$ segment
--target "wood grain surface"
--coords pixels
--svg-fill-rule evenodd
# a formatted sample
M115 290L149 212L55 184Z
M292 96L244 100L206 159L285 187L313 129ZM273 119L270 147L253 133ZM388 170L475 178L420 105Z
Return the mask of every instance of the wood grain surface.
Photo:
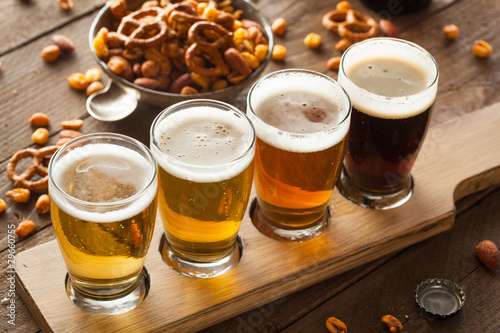
M406 332L500 332L498 273L486 271L478 262L472 250L481 239L489 238L500 244L499 225L500 191L491 189L466 198L460 204L466 206L452 229L438 236L315 285L266 304L254 304L254 309L211 328L206 332L294 332L325 331L324 322L328 316L334 315L346 321L351 332L386 332L379 319L382 314L391 313L404 321ZM129 118L113 123L103 123L90 118L85 110L85 96L69 88L65 80L69 74L95 66L87 44L87 31L94 16L105 1L75 1L75 8L67 13L58 9L55 1L7 1L0 14L3 31L0 41L0 117L2 128L0 132L0 196L7 201L7 210L0 214L0 258L2 273L0 292L3 300L9 292L6 269L8 254L7 230L10 224L16 225L24 218L34 220L37 226L34 234L24 239L16 239L16 253L55 239L49 217L39 215L33 210L37 194L26 204L14 204L2 194L13 188L5 173L6 162L17 150L34 145L30 139L32 129L27 122L31 114L38 111L47 113L51 119L49 143L56 143L60 129L60 120L76 118L85 119L84 132L108 131L127 134L147 144L150 124L160 109L144 105ZM401 37L416 42L431 52L436 59L440 69L439 91L432 126L449 123L458 127L463 117L500 101L500 73L499 62L500 38L496 24L500 9L499 1L433 0L431 6L420 12L399 17L369 11L358 1L352 0L353 7L371 13L375 18L387 17L401 30ZM316 70L336 78L336 73L326 69L326 59L340 54L333 48L339 37L320 26L322 15L335 7L337 1L302 1L292 0L270 1L254 1L270 21L283 16L290 24L285 36L277 39L277 43L285 45L288 51L285 62L272 62L265 72L294 67ZM414 288L421 280L435 276L451 279L465 287L468 299L466 305L459 315L447 321L431 321L419 313L412 299ZM50 44L53 33L63 33L75 42L77 49L73 55L63 57L53 64L46 64L40 57L41 48ZM20 297L16 293L16 326L9 325L4 319L0 321L1 331L36 332L40 329ZM486 39L495 51L489 59L478 59L472 55L471 46L475 39ZM491 178L483 173L472 182L459 184L457 193L472 193L490 184ZM301 42L308 32L317 32L323 37L323 46L317 50L310 50ZM441 34L442 27L451 22L460 27L459 37L454 41L447 41ZM229 101L234 105L245 110L245 90ZM478 138L483 135L481 122L475 129ZM480 149L471 156L484 156L484 150ZM6 303L2 302L0 309L7 315ZM434 140L436 145L442 144L438 135ZM486 125L490 119L481 119ZM478 188L469 184L481 184ZM43 278L39 284L47 283Z

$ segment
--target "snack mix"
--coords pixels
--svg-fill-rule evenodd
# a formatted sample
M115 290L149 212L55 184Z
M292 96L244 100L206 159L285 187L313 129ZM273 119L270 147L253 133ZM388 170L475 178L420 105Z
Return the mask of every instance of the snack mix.
M242 17L244 13L231 5L231 0L213 1L198 1L190 0L174 3L165 0L159 1L145 1L139 10L129 11L125 0L113 0L110 7L115 22L116 32L104 27L97 33L93 41L94 50L97 56L106 63L111 72L139 86L154 90L185 94L213 91L237 84L250 75L266 59L268 52L268 42L264 30L260 24Z

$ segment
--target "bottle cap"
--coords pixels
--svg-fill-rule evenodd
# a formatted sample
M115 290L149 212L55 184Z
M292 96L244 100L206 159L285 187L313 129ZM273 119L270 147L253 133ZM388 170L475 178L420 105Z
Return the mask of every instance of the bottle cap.
M415 299L420 308L429 315L434 318L441 319L448 318L456 314L462 307L465 301L465 295L462 289L456 284L448 280L434 278L422 282L417 288L415 292Z

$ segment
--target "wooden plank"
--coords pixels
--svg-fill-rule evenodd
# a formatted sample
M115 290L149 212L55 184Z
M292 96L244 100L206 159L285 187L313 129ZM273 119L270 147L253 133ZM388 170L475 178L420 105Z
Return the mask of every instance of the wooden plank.
M96 9L102 7L106 1L98 0L74 1L74 8L67 11L62 10L58 5L57 0L49 1L28 1L6 1L2 2L2 10L1 14L2 26L2 41L0 44L0 55L8 51L39 37L45 33L70 22L76 18L91 13Z
M33 301L40 311L34 318L44 318L53 331L70 331L78 327L80 331L112 331L120 328L137 329L146 327L150 330L171 329L182 331L198 330L306 287L330 277L411 245L448 229L454 224L454 192L458 184L478 174L490 175L495 180L500 172L500 155L494 153L500 142L500 135L497 129L500 125L500 105L495 105L471 114L464 115L459 127L451 123L432 128L413 172L416 184L414 195L404 206L388 211L378 211L363 209L345 200L336 191L331 203L332 223L325 234L311 241L298 244L273 241L260 234L253 226L246 215L240 232L244 245L243 257L237 267L222 276L206 280L183 277L171 270L164 264L158 251L159 241L162 231L161 223L157 221L154 239L145 263L152 277L152 292L141 306L123 315L105 317L87 313L70 304L63 287L65 268L54 241L19 254L17 260L20 292L25 302ZM478 137L473 129L482 124L482 136ZM41 278L54 282L49 285L39 285ZM438 142L433 146L437 133L441 133ZM62 318L73 318L72 323Z

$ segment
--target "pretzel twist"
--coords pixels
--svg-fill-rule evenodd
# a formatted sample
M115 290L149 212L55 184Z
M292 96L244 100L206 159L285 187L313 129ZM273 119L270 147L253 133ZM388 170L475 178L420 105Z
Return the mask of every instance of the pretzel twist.
M377 22L372 17L355 10L350 9L346 10L334 10L329 12L323 16L322 23L324 27L330 30L338 32L341 37L346 38L354 42L360 41L377 36L379 32L379 28Z
M189 70L200 75L209 77L216 76L225 76L229 74L229 68L218 49L212 46L198 43L193 43L188 49L185 56L186 64ZM202 67L197 60L197 57L201 57L206 60L214 66L212 67Z
M148 7L136 11L122 18L121 22L117 30L118 38L123 42L125 47L130 48L140 47L143 48L147 48L158 45L168 38L169 28L164 20L165 10L159 7ZM147 36L152 33L152 36Z
M54 153L59 148L56 146L49 146L38 149L27 148L19 151L11 157L7 165L7 174L9 178L13 183L14 187L19 188L25 188L31 191L42 191L48 189L48 173L47 168L42 163L43 158ZM24 172L19 175L15 173L15 168L18 162L26 157L32 157L32 163ZM29 180L36 174L43 178L36 181Z

